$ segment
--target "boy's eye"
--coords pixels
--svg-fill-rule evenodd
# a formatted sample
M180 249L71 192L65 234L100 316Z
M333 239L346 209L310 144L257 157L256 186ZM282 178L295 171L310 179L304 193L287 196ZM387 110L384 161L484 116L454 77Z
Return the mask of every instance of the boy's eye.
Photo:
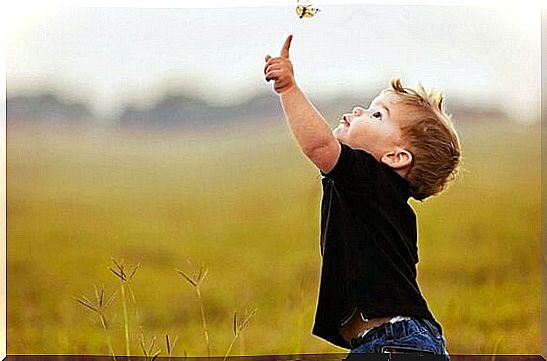
M377 111L378 112L374 112L372 115L372 117L377 118L375 119L379 119L383 116L382 115L381 113Z

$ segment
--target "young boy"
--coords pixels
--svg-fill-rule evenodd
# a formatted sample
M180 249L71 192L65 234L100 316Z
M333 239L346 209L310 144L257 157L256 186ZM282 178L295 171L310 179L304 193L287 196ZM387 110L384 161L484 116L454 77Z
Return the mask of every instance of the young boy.
M420 201L441 191L450 179L455 176L460 157L459 141L449 117L443 110L441 94L435 91L426 92L420 84L417 91L403 87L398 79L391 80L391 88L383 91L367 108L355 107L351 113L344 114L338 126L333 131L295 83L292 65L288 57L292 35L284 42L280 57L267 56L264 70L266 81L274 80L274 89L279 95L286 118L296 140L304 153L322 173L321 241L322 267L318 303L313 333L338 346L352 349L351 353L410 353L443 355L444 359L449 360L442 329L429 310L416 282L417 246L416 216L408 202L409 196Z

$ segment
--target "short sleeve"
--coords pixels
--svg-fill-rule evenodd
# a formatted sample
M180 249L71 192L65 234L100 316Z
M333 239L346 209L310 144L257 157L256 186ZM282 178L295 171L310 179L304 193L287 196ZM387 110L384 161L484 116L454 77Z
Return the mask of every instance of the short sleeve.
M342 182L347 181L369 183L374 175L374 169L377 165L376 159L366 151L358 149L354 149L344 144L340 143L341 147L341 152L338 161L332 170L328 173L321 172L322 175L332 180Z

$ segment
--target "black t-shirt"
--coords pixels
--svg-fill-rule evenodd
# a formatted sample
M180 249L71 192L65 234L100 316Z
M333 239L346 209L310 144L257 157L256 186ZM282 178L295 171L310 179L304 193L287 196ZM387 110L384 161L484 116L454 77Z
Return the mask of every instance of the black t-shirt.
M348 344L339 334L340 325L350 317L356 308L367 318L398 315L430 319L442 331L440 324L434 319L421 293L416 280L416 266L418 262L416 216L408 201L410 194L408 182L388 166L379 162L369 153L341 144L341 153L336 165L328 174L322 173L323 198L321 208L321 240L322 268L318 302L313 333L318 336L336 345L347 348Z

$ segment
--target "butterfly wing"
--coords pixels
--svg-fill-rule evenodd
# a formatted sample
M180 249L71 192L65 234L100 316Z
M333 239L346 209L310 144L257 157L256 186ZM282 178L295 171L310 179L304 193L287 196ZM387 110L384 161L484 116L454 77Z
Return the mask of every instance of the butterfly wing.
M304 17L306 11L306 7L303 5L298 5L296 8L296 13L299 17L300 18Z

